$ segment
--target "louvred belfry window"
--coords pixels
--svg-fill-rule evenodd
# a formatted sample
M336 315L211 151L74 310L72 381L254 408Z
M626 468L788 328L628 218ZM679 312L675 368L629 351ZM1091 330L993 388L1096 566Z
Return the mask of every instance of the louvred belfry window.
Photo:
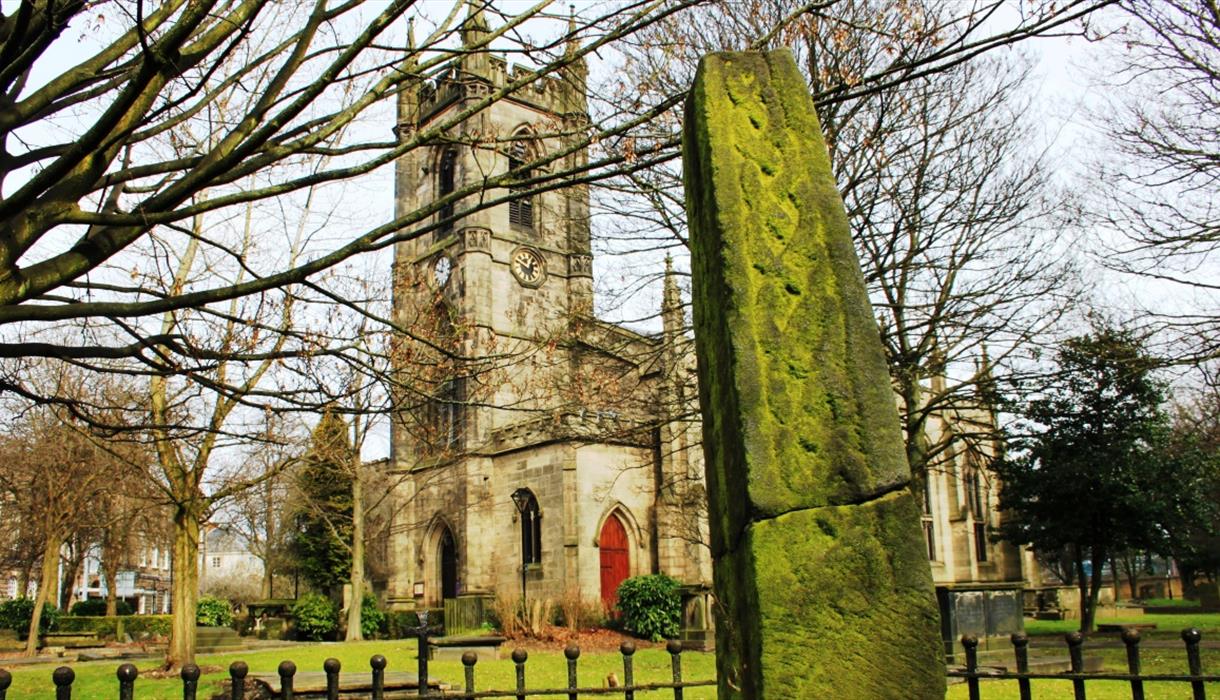
M451 194L455 189L455 177L457 154L456 149L449 148L445 150L441 157L439 167L437 189L438 198ZM447 232L453 229L452 219L455 209L453 203L445 204L439 214L440 226L438 231Z
M533 198L524 194L529 188L519 185L509 186L509 193L513 198L509 204L509 221L511 225L532 229L534 225ZM518 141L512 144L509 155L509 172L517 172L516 176L518 180L529 180L532 176L532 170L517 171L525 164L528 158L528 150L524 141Z

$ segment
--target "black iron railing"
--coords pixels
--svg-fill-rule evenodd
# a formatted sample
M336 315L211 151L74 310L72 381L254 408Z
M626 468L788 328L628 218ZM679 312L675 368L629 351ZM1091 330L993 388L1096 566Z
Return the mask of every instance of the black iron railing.
M429 678L427 626L419 627L418 673L410 686L387 688L386 675L387 659L381 655L371 656L366 684L363 679L354 687L341 684L341 662L331 657L322 664L325 677L325 699L335 700L341 697L366 697L379 700L411 694L427 697L431 700L474 700L480 698L514 698L524 700L526 696L567 696L568 700L575 700L582 695L620 695L626 700L635 700L635 693L645 691L671 691L675 700L683 700L684 688L716 685L714 680L686 681L682 680L681 643L670 641L666 648L671 656L671 681L662 683L635 684L633 657L636 648L629 641L621 645L623 680L618 687L579 687L577 681L578 661L582 651L574 645L565 649L568 683L566 687L543 689L527 687L527 652L518 648L510 654L515 667L515 689L478 691L476 684L477 655L473 652L463 653L464 685L461 689L441 687ZM249 667L244 661L235 661L230 666L224 695L232 700L246 700L247 696L267 697L267 687L257 687L248 679ZM282 700L300 700L305 694L296 689L297 667L292 661L283 661L278 668L278 688L271 691L270 697ZM117 668L118 696L120 700L134 700L138 669L129 662ZM71 700L75 673L72 668L65 666L53 670L52 677L57 700ZM183 700L197 700L201 670L193 663L183 667L180 674ZM8 671L0 670L0 700L5 700L13 678ZM307 693L311 697L320 697L322 691Z
M950 670L948 676L965 679L970 700L981 700L981 680L1016 680L1021 700L1032 700L1031 680L1050 680L1071 681L1075 700L1087 700L1086 683L1092 681L1117 681L1129 683L1132 700L1144 700L1144 684L1150 682L1164 682L1190 684L1194 700L1206 700L1206 683L1220 681L1220 675L1207 675L1203 673L1200 652L1201 632L1193 627L1180 633L1184 643L1187 674L1145 674L1141 668L1140 647L1141 635L1137 629L1124 628L1121 637L1126 649L1127 673L1086 672L1084 665L1084 636L1078 632L1069 633L1064 637L1069 655L1070 669L1065 673L1031 672L1028 652L1029 638L1023 634L1013 634L1011 640L1014 652L1015 670L980 667L978 663L978 640L971 636L964 636L961 641L965 651L966 664L964 670Z
M415 695L435 700L474 700L484 698L513 698L523 700L528 696L567 696L567 700L576 700L580 696L622 696L624 700L635 700L636 693L646 691L669 691L675 700L683 700L685 688L714 686L715 680L683 681L681 643L671 640L666 648L671 657L671 678L668 682L636 684L633 660L635 648L630 642L621 645L623 683L616 687L580 687L576 678L581 650L574 645L565 649L568 684L561 688L529 688L527 682L527 653L519 648L510 654L515 667L515 688L478 691L476 680L477 655L472 651L462 655L464 681L461 688L442 687L429 677L427 626L418 627L418 672L409 686L386 687L387 658L379 654L370 658L368 675L355 685L341 683L341 663L335 658L324 661L325 689L304 693L296 689L297 667L292 661L283 661L277 669L278 685L269 696L283 700L300 700L307 695L335 700L341 697L365 697L376 700ZM968 635L962 638L966 663L964 669L948 671L948 676L965 680L970 700L982 700L982 680L1016 680L1021 700L1033 700L1032 681L1045 680L1071 681L1075 700L1087 700L1087 682L1115 681L1128 683L1132 700L1144 700L1144 683L1159 682L1190 684L1194 700L1206 700L1206 683L1220 682L1220 675L1204 675L1200 655L1201 632L1190 628L1180 634L1185 646L1186 674L1142 673L1139 631L1128 627L1120 635L1126 649L1127 673L1086 672L1084 661L1085 637L1076 631L1065 636L1070 668L1067 672L1030 672L1029 639L1023 633L1011 636L1016 670L979 666L977 639ZM224 695L231 700L246 700L249 694L268 698L266 686L257 688L248 680L249 669L245 661L231 663ZM128 662L116 669L119 700L134 700L138 669ZM71 700L75 673L66 665L52 671L56 700ZM201 669L188 664L180 672L183 700L197 700ZM9 672L0 669L0 700L5 700L13 679Z

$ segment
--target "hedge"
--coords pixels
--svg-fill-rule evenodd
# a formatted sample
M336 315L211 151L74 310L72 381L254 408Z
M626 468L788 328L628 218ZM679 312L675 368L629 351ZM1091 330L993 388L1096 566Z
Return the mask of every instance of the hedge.
M123 633L129 635L134 639L146 639L156 637L169 637L172 624L172 615L132 615L115 617L93 616L65 616L58 619L57 630L65 632L96 632L101 640L118 640L120 626Z

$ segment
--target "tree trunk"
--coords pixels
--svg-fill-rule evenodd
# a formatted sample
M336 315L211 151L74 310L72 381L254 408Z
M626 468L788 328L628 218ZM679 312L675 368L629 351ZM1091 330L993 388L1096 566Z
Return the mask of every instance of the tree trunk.
M70 609L74 596L76 580L82 564L86 547L79 536L73 537L72 553L65 565L64 576L56 605L66 611Z
M1088 598L1082 600L1082 610L1080 631L1085 634L1093 632L1097 606L1102 583L1102 576L1106 558L1103 550L1094 549L1092 560L1092 570L1087 582Z
M273 566L275 554L274 544L278 535L273 503L273 492L271 480L266 480L263 485L264 526L265 531L263 551L264 555L262 559L264 566L261 588L261 594L264 599L271 599L273 595Z
M175 509L171 601L173 615L170 640L166 660L166 669L179 668L186 664L195 662L196 627L195 616L199 582L198 562L200 535L200 514L188 506L180 505Z
M1073 567L1075 570L1075 580L1078 592L1080 611L1080 631L1085 632L1086 609L1089 595L1088 583L1084 573L1084 557L1082 548L1078 545L1072 545Z
M117 616L117 564L112 561L103 562L102 573L106 583L107 590L105 616L110 617Z
M1139 578L1140 558L1138 553L1133 555L1129 554L1124 555L1121 559L1122 563L1122 567L1127 578L1130 597L1133 601L1139 598ZM1115 573L1117 578L1117 569Z
M61 539L53 535L45 541L41 570L41 576L29 627L25 656L31 657L36 655L39 641L39 630L44 605L49 601L52 591L58 591L56 576L58 571L59 557L59 550L62 543Z
M22 567L18 579L18 588L16 597L21 598L27 597L32 575L32 570L34 565L34 561L28 561Z
M347 613L347 622L346 641L358 641L363 639L361 624L361 616L364 591L364 528L363 495L361 471L357 460L352 481L352 550L350 576L351 593Z

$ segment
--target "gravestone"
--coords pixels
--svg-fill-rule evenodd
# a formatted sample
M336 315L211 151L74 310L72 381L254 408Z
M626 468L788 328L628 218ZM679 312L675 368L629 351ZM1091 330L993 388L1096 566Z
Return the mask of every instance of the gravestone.
M714 567L719 698L816 697L919 700L944 697L945 680L937 610L916 504L907 487L909 475L895 404L879 337L808 89L789 52L712 54L702 60L685 110L684 167L691 237L695 324Z

